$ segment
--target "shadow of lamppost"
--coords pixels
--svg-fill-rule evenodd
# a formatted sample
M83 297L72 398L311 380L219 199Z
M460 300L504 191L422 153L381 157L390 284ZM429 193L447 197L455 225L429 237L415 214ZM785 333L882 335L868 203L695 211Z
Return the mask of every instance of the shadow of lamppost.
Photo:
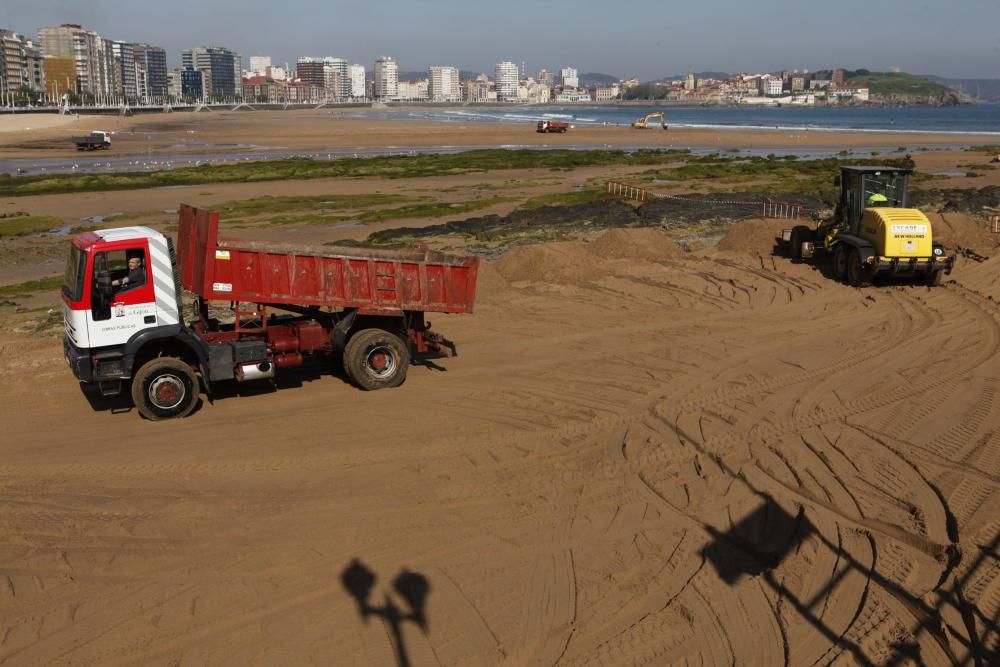
M368 601L377 579L375 574L355 557L341 574L341 581L348 593L355 599L359 614L366 623L370 615L378 616L388 625L399 667L411 667L403 640L401 629L404 622L409 621L414 623L426 634L428 630L428 624L425 612L426 599L430 591L430 585L426 577L418 573L412 572L404 568L393 582L393 589L406 604L407 610L402 609L385 593L382 605L374 605Z

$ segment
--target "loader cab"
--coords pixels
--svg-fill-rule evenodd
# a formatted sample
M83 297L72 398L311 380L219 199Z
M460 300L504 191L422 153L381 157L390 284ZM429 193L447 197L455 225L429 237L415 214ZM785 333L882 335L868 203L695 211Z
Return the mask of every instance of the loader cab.
M866 203L872 195L879 194L886 197L888 206L895 208L905 208L907 204L908 179L913 170L886 166L850 166L842 168L841 173L835 180L835 184L841 188L836 211L836 221L849 233L858 235Z

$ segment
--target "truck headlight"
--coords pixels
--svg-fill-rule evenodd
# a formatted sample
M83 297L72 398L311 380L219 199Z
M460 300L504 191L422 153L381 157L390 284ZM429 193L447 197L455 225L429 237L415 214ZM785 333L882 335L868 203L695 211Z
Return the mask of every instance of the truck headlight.
M940 247L935 247L933 250L933 254L936 256L940 256L943 255L943 251Z

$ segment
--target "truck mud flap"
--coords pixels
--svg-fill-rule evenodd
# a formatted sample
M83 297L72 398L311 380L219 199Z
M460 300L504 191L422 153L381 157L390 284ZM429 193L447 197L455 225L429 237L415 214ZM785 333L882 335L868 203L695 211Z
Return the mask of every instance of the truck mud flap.
M335 352L341 352L346 348L347 335L353 326L358 312L355 308L345 315L333 328L331 335L331 344Z

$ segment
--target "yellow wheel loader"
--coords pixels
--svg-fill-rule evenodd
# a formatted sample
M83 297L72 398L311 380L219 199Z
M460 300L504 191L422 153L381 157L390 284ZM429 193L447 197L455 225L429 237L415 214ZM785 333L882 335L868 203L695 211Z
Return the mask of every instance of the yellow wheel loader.
M778 246L796 263L825 255L832 258L832 272L836 278L854 286L865 286L882 276L911 278L931 286L939 285L943 276L951 272L955 259L946 254L944 246L933 238L932 223L920 210L907 207L907 186L912 170L885 166L845 166L834 182L842 189L833 220L820 222L816 227L801 225L783 231Z

